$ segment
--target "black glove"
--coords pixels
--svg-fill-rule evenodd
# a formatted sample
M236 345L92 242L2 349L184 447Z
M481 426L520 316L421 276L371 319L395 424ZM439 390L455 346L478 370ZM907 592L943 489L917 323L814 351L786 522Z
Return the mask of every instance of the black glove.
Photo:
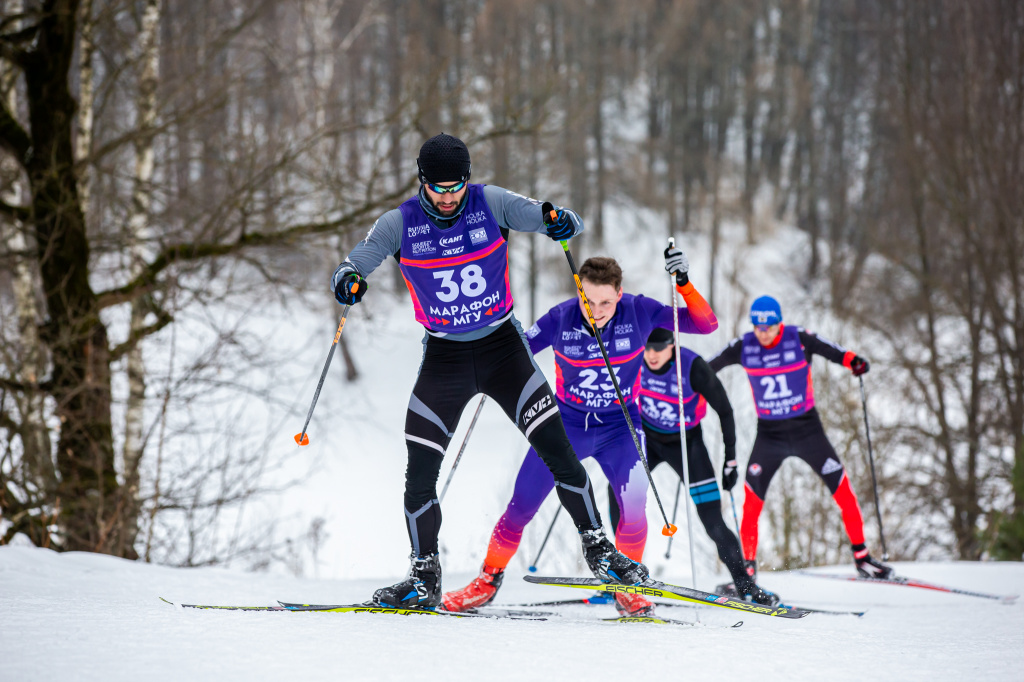
M689 266L688 260L685 254L677 248L671 246L666 248L664 252L665 264L665 270L670 273L674 273L676 278L676 282L678 286L684 286L688 281L688 276L687 274Z
M726 444L722 476L722 486L724 490L729 491L734 487L738 480L738 466L735 453L735 445L730 446Z
M850 365L851 372L855 376L860 376L868 372L870 368L868 361L861 357L855 355L852 359Z
M575 226L568 212L563 209L555 209L550 202L544 202L542 206L542 213L547 235L553 240L558 241L568 240L575 235ZM556 216L551 216L553 211Z
M332 287L337 301L343 305L353 305L359 302L368 288L368 284L348 263L343 263L336 270L332 279Z

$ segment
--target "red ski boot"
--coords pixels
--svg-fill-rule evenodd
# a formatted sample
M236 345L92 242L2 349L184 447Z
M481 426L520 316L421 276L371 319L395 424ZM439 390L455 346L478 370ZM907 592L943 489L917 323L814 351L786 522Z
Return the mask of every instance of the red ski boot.
M443 595L442 608L454 612L462 612L489 604L494 598L502 582L504 570L484 564L480 573L470 584L460 590L449 592Z
M645 616L653 615L655 605L644 597L639 595L617 592L615 593L616 608L620 615L632 617Z

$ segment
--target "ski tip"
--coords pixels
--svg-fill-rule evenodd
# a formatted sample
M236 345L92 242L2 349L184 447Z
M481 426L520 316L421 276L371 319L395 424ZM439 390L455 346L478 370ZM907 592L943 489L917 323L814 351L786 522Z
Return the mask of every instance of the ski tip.
M309 444L309 438L307 434L301 433L295 435L294 439L299 446L305 446Z
M677 532L678 528L674 524L668 523L662 529L662 535L671 537Z
M177 607L178 605L162 597L158 597L161 601L174 607Z
M1017 600L1019 596L1017 595L1009 595L999 598L1000 603L1007 605L1013 605Z

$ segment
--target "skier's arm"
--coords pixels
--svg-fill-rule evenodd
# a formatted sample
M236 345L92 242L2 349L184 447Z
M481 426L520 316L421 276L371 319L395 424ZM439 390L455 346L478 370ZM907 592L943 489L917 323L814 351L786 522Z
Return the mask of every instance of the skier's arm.
M708 362L709 367L716 373L720 371L724 367L736 364L740 364L742 348L742 339L738 337L732 341L716 355L711 358Z
M690 282L682 287L677 287L677 291L683 294L687 306L678 309L678 324L680 332L694 334L707 334L716 330L718 326L717 318L705 300L696 290ZM636 299L640 307L649 314L653 328L660 327L673 330L672 308L654 299L638 295Z
M532 353L536 354L545 348L552 345L556 324L552 309L544 315L531 327L526 332L527 339Z
M402 238L403 218L399 209L393 209L382 215L373 225L363 240L356 245L335 272L330 289L334 290L336 282L347 272L354 272L366 279L386 258L400 251Z
M854 353L823 337L798 327L800 342L808 353L819 355L834 363L840 364L848 369L852 369L855 360L859 357Z
M690 373L690 383L694 391L703 396L711 407L717 414L720 421L727 460L735 459L736 432L733 411L725 389L723 385L707 362L703 358L697 357L692 363Z
M489 208L501 227L512 230L522 232L545 233L548 228L543 219L540 201L526 197L506 189L488 184L484 189L484 196ZM581 217L573 211L557 206L554 208L565 211L575 228L573 236L579 235L585 229Z

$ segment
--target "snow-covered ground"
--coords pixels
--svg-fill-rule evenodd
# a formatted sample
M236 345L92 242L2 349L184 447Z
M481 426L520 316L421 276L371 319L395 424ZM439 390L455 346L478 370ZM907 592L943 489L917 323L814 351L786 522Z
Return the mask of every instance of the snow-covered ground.
M710 608L662 608L661 615L722 625L744 620L740 629L602 623L599 619L615 616L612 606L574 607L545 621L471 620L350 614L213 612L173 608L157 598L187 603L272 605L275 599L339 603L361 601L393 575L373 580L313 580L218 569L174 569L97 555L0 546L0 680L344 680L477 679L500 680L732 679L755 680L1024 680L1024 606L909 588L841 582L788 573L765 573L761 582L794 603L832 609L868 609L865 617L814 615L794 621ZM900 573L973 591L1024 594L1024 563L908 563L896 565ZM510 572L497 601L503 603L578 597L582 591L529 585ZM445 575L448 588L464 584L469 574ZM847 565L829 571L850 572Z

